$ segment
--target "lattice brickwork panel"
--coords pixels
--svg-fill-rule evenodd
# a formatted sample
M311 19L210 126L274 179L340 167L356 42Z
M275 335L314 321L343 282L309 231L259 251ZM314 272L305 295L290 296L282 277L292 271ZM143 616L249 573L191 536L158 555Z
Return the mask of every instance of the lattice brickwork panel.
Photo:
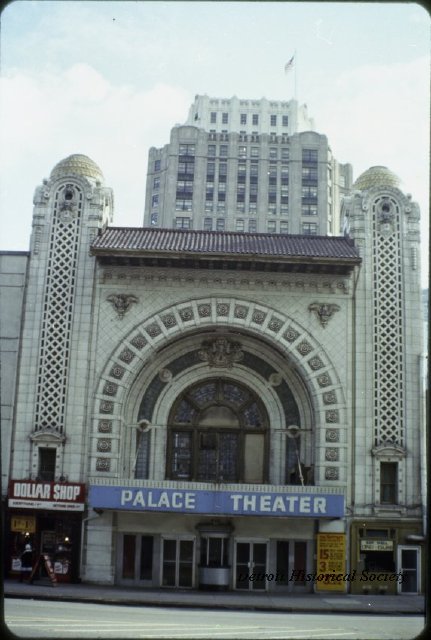
M404 413L403 390L403 332L401 258L400 253L400 226L398 205L392 198L384 197L376 200L373 206L373 231L374 245L373 249L374 275L374 428L375 444L390 443L403 444L403 421Z
M51 428L62 433L64 425L64 416L67 386L67 376L70 354L70 339L77 264L77 257L83 197L82 191L76 185L64 185L56 192L52 226L50 238L48 264L43 310L42 332L39 363L35 426L36 430Z

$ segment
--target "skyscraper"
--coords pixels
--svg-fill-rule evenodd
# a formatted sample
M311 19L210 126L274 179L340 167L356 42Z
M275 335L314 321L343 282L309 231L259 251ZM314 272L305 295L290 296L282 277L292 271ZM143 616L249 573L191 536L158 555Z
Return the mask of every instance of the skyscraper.
M305 106L299 107L297 101L281 102L213 99L206 96L197 96L191 108L186 123L172 128L169 144L159 149L151 148L149 154L144 221L145 226L248 232L291 233L310 235L337 235L340 231L340 195L348 193L352 180L352 170L349 164L339 164L333 157L326 136L311 130L313 123L308 117Z

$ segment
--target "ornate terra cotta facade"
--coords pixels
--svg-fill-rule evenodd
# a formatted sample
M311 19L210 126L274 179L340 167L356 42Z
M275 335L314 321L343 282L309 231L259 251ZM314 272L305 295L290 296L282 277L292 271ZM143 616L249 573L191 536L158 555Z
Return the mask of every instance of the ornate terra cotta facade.
M333 558L325 568L315 551L330 539L349 551L341 561L343 570L409 575L403 584L387 581L389 591L416 592L423 588L420 569L423 534L422 437L421 395L418 363L421 353L418 208L380 169L362 177L342 209L348 231L345 236L308 236L112 227L112 195L98 167L86 157L76 155L61 162L35 195L34 228L29 255L13 424L10 480L39 484L50 481L64 487L85 482L88 491L84 514L69 501L62 517L47 517L47 505L30 502L28 490L20 504L10 494L8 515L10 555L23 538L10 524L26 514L34 519L33 544L55 555L59 540L69 539L73 575L89 582L160 587L304 591L320 588L363 592L362 583L317 586L303 576L315 572L334 573L339 566ZM277 573L285 577L270 582L263 576Z

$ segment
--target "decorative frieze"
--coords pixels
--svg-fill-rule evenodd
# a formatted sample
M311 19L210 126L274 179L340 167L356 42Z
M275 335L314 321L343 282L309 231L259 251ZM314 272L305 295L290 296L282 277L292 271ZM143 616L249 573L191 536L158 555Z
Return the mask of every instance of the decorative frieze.
M199 305L198 306L198 312L199 316L205 318L210 316L211 314L211 305L209 304L201 304Z
M336 404L337 402L337 397L335 392L334 391L331 391L323 393L323 402L325 405Z
M126 348L120 353L119 358L120 360L126 363L128 363L132 362L135 357L135 355L130 349Z
M276 332L280 330L283 325L283 321L275 317L272 317L268 324L268 327L271 331Z
M110 376L117 379L122 379L123 376L126 370L120 365L117 364L113 365L109 373L109 377Z
M312 358L307 362L312 370L317 370L323 367L325 365L324 364L320 358L319 356L316 356Z
M106 395L111 396L115 396L117 392L119 386L115 383L109 381L107 382L106 382L103 388L103 394Z
M339 449L337 448L326 448L325 453L325 460L329 461L334 462L339 460Z
M325 436L325 438L326 442L330 442L332 443L339 442L340 438L340 433L338 429L326 429Z
M252 321L257 324L262 325L266 317L266 313L263 313L265 312L259 310L255 310L252 315Z
M245 319L248 313L248 307L247 307L243 305L235 305L234 314L235 318L241 319Z
M161 320L165 327L168 329L176 325L177 321L174 315L172 314L167 314L161 318Z
M159 325L155 322L146 327L145 330L149 336L153 338L156 337L162 333L162 331Z
M112 431L112 422L107 420L100 420L98 423L98 432L103 433L111 433Z
M300 336L299 332L292 328L289 328L283 335L283 336L287 341L292 343L293 342Z
M339 411L335 409L331 409L333 410L326 410L325 415L326 423L338 423L339 421Z
M179 310L179 314L182 320L184 321L188 321L192 320L194 316L192 307L188 307Z
M134 337L130 342L136 349L141 350L147 343L146 338L140 333Z
M97 440L97 451L106 453L107 452L111 452L112 446L112 441L109 439L103 438L101 438Z
M114 409L114 402L105 400L101 400L100 402L99 409L100 413L108 414L112 414Z
M325 470L325 479L328 480L339 480L339 469L336 467L327 467Z
M224 316L224 317L228 316L229 312L229 305L224 303L218 303L216 307L216 311L218 316Z
M323 373L317 377L317 381L320 387L326 387L332 384L331 378L330 377L328 373Z
M96 471L103 472L111 471L110 470L110 459L108 458L97 458L96 461Z
M296 347L300 354L304 356L311 352L314 348L305 340L304 340Z

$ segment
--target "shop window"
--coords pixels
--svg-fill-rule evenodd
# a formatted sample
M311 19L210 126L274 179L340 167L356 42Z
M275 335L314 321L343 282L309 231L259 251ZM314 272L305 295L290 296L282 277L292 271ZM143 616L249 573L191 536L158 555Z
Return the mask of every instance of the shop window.
M367 551L364 555L364 567L365 571L374 572L395 572L395 567L394 556L393 551Z
M267 422L266 413L259 399L250 391L239 385L218 379L202 382L186 391L175 403L169 419L167 475L170 479L216 482L264 482L266 474Z
M131 535L125 534L123 538L123 555L122 578L125 579L135 579L135 562L136 540L136 535Z
M397 462L380 462L380 504L396 504L397 502Z
M39 447L38 452L39 457L38 466L38 476L41 480L48 481L54 481L55 477L56 455L56 448L45 448Z

